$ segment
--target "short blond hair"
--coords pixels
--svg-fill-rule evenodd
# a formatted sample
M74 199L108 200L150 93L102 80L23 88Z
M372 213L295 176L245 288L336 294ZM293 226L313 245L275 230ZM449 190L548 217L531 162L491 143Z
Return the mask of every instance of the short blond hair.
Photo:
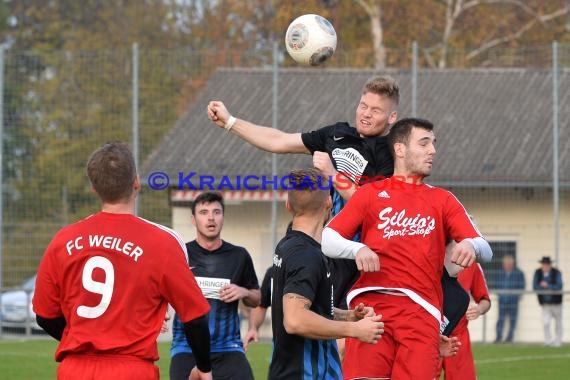
M321 211L329 195L328 179L321 175L319 171L313 168L303 169L292 170L289 175L290 181L289 185L288 200L293 216L297 216L305 214L315 214Z
M373 93L379 95L384 96L391 100L397 105L399 104L399 86L396 80L390 76L386 75L376 76L369 79L368 80L363 87L362 92L363 95L367 93Z

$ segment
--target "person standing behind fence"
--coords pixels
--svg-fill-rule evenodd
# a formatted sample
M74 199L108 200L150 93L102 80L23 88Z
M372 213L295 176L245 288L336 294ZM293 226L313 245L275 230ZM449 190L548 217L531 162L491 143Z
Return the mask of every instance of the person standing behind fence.
M520 299L520 294L502 294L500 293L498 297L499 309L499 315L496 326L496 338L494 343L498 343L502 342L504 324L507 317L509 318L509 330L505 342L512 343L517 323L518 315L518 307ZM525 290L525 280L524 273L515 266L515 259L513 255L508 254L503 257L502 264L502 269L499 273L496 284L496 290Z
M562 323L562 293L557 294L538 294L538 301L542 308L542 317L545 340L545 345L549 346L560 347L562 343L563 328ZM542 264L541 268L537 269L534 274L533 285L533 290L547 290L558 291L562 290L563 284L561 272L552 266L552 262L550 256L545 256L538 262ZM554 340L551 335L551 322L553 318L556 323Z

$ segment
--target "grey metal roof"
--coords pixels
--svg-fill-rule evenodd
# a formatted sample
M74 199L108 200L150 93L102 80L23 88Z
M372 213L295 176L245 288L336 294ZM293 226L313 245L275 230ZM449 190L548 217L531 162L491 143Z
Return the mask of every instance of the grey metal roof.
M417 116L434 121L438 151L430 183L463 186L549 186L551 182L553 150L552 145L552 76L550 71L518 69L447 70L423 70L419 72ZM169 175L172 187L178 185L178 172L212 176L271 175L271 154L259 150L217 127L206 118L206 104L213 99L222 100L233 115L261 125L272 126L272 73L270 69L220 69L214 74L196 100L144 164L142 172L144 181L150 172L161 171ZM290 132L304 132L340 121L353 123L355 109L363 83L378 71L346 69L280 69L279 74L279 129ZM560 180L565 186L570 184L570 87L570 73L562 72L560 76L559 143ZM400 118L411 114L412 79L410 71L385 70L401 84ZM311 165L308 155L278 155L278 174L284 176L291 168Z

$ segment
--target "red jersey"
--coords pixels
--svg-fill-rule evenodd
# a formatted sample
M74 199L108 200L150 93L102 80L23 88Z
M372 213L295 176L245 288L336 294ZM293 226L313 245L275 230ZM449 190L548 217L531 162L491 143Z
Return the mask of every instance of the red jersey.
M465 290L465 291L469 293L472 299L477 303L484 299L490 300L489 293L483 271L479 263L474 263L474 264L460 272L458 276L458 281ZM465 315L464 315L454 330L454 334L467 328L468 321Z
M38 270L33 305L35 313L45 318L55 318L63 315L67 323L55 359L60 362L67 354L101 354L128 355L151 361L158 360L156 340L164 320L167 307L170 302L184 323L209 312L209 306L193 276L187 262L185 245L177 233L163 226L155 224L130 214L116 214L100 212L59 231L47 247Z
M448 191L425 184L409 184L393 178L368 184L359 189L351 198L347 204L328 226L348 240L360 230L362 234L362 242L380 256L380 272L363 272L347 296L350 301L357 294L367 291L384 291L392 289L405 293L422 306L437 319L441 321L442 296L441 279L444 262L446 242L452 239L456 241L480 236L460 202Z

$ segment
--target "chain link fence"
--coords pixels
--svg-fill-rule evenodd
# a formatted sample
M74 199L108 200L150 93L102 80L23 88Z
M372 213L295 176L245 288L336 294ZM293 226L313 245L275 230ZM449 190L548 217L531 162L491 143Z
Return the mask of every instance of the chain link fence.
M78 54L61 51L35 52L4 51L1 62L3 72L2 93L2 184L0 289L18 287L34 274L45 247L58 229L97 211L99 206L89 187L84 166L90 153L107 140L127 140L134 146L140 167L157 148L200 95L218 68L238 67L256 69L270 69L274 64L273 51L261 51L254 56L243 56L239 52L221 51L148 50L135 46L132 50L84 52ZM493 188L482 185L465 187L443 181L440 185L449 187L475 216L482 231L489 239L498 254L492 263L485 265L486 274L491 278L505 252L514 254L527 276L531 276L539 256L556 253L559 260L556 264L567 278L570 271L570 191L567 181L557 189L550 176L538 188L531 177L526 184L519 181ZM554 67L567 74L570 64L570 46L561 44L553 54L553 45L509 49L494 49L473 57L462 51L448 52L447 67L454 70L468 68L494 76L502 75L496 68L548 72L548 81L555 77ZM433 70L437 65L430 57L430 51L419 49L388 49L388 65L413 78L411 87L402 88L406 98L401 108L409 113L419 110L423 114L426 92L421 88L423 79L431 75L445 75L445 70ZM139 216L176 228L170 194L143 188L138 208ZM347 68L342 52L338 52L325 68L318 68L323 74L337 70L371 70L372 56L351 57L352 66ZM563 138L568 139L570 125L565 105L570 102L570 92L565 85L560 91L558 105L551 98L550 109L560 120L558 127ZM488 111L481 98L493 95L493 88L483 92L478 87L458 86L453 91L472 94L471 108L475 114L485 115ZM260 278L269 262L271 239L263 236L262 248L251 248ZM503 126L504 120L498 121L496 130L484 138L491 144L504 136L506 128L514 128L525 115L510 115L512 126ZM554 146L548 141L536 145L543 160L542 165L551 168ZM518 201L528 213L509 217L501 212L502 204L518 205ZM265 227L272 223L269 206L249 209L265 222ZM351 121L354 98L346 93L338 93L346 104L346 119ZM295 64L280 50L276 56L278 67L289 67ZM567 161L569 152L561 138L560 162ZM550 210L550 214L541 211L541 219L525 220L537 209ZM539 123L545 115L535 115L538 127L550 132L552 125ZM531 108L537 95L530 92L522 95ZM278 231L283 232L287 216L280 215ZM526 245L525 254L520 254L521 247ZM244 103L248 101L248 94L243 94ZM552 56L558 59L555 66Z

